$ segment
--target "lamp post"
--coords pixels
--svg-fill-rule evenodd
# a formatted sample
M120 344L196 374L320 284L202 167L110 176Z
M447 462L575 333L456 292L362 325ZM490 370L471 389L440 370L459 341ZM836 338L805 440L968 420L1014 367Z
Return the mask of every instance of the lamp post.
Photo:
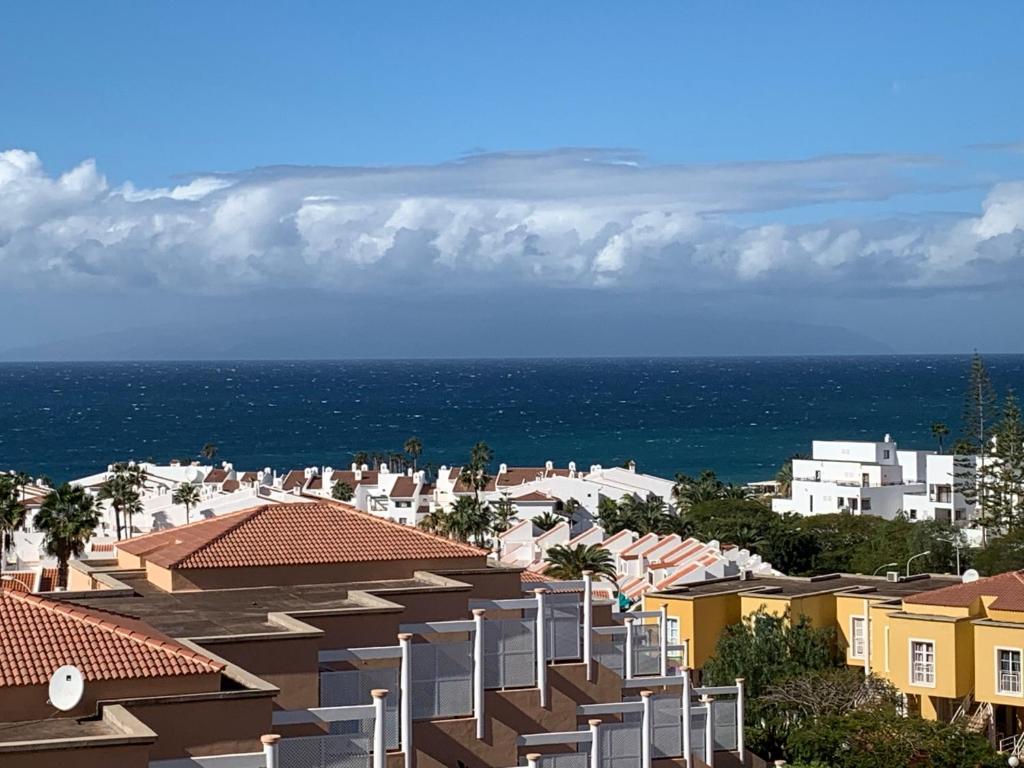
M907 560L906 569L906 576L909 577L910 575L910 565L912 561L918 558L932 554L929 549L925 551L912 556Z
M880 566L874 570L872 575L874 576L878 574L881 569L885 568L894 567L898 567L899 564L896 562L890 562L892 563L887 563Z

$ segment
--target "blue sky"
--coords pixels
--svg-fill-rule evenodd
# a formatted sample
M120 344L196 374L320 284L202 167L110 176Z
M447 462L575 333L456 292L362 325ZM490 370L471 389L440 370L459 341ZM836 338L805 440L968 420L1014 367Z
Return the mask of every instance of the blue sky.
M629 322L628 295L679 286L691 292L688 305L714 304L730 315L750 305L792 324L838 325L897 351L957 351L964 345L1024 351L1024 343L999 330L1022 318L1009 288L1023 270L1024 191L1013 185L1024 176L1022 3L625 3L39 2L8 6L0 30L0 152L18 150L0 170L0 202L8 201L7 220L0 213L0 264L10 276L6 316L33 343L165 322L179 302L194 303L196 317L271 290L367 298L381 272L391 277L390 300L434 275L439 289L517 299L539 288L568 291L565 301L591 305L594 291L615 294ZM896 344L884 340L894 322L948 311L950 294L991 307L992 314L935 341L921 320L911 320ZM125 319L94 296L147 297ZM36 322L17 321L49 300L55 306ZM161 272L171 259L195 282ZM75 320L57 291L80 298ZM186 217L190 224L169 234L167 217ZM486 350L490 327L466 348ZM280 166L316 166L317 177ZM199 178L203 189L172 193ZM836 317L835 306L850 307L852 317ZM813 261L815 283L799 260Z

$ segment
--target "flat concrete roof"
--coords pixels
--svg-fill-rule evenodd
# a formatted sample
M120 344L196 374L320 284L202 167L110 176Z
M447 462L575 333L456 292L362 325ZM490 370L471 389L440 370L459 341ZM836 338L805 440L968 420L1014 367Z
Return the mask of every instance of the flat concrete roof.
M81 720L69 717L53 717L46 720L6 723L0 728L0 743L31 741L44 741L120 735L124 733L107 721L99 719Z
M954 576L926 574L897 582L890 582L883 576L872 576L849 574L831 574L817 577L792 577L754 576L745 580L736 577L693 583L662 591L649 593L648 596L662 595L683 598L743 592L752 592L783 597L797 597L826 592L853 592L860 595L888 598L899 598L961 583L960 579Z
M267 614L326 610L367 609L367 601L349 593L415 588L427 590L439 588L437 583L413 578L390 581L262 587L165 593L153 585L142 574L126 574L117 578L135 591L135 596L104 596L102 591L96 592L96 597L80 597L81 593L68 600L81 606L124 614L138 618L172 637L200 637L285 632L289 629L268 622Z

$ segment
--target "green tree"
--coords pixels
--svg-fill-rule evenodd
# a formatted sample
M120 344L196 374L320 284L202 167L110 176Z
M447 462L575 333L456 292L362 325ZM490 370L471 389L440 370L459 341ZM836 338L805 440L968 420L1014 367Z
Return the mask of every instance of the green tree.
M116 538L121 541L124 531L123 522L127 522L128 533L132 531L132 520L126 520L126 516L140 512L142 507L140 493L147 479L147 474L144 468L129 462L117 462L112 467L112 472L99 488L98 499L109 501L115 517Z
M66 588L68 577L68 563L71 557L80 555L100 522L93 497L80 486L65 483L47 494L35 518L35 527L44 533L44 547L47 553L56 557L58 561L58 585Z
M982 455L986 457L978 471L978 486L984 489L980 500L983 523L998 530L1011 531L1020 525L1024 516L1024 422L1014 393L1009 391L1004 401L1001 419L993 428L991 441Z
M776 474L775 480L778 485L778 495L782 497L790 497L792 492L793 470L793 464L794 460L801 460L810 458L806 454L798 453L792 456L783 463Z
M943 444L944 438L950 434L950 428L943 422L937 421L932 423L930 430L933 437L937 439L938 449L938 453L940 454L944 453L944 446Z
M532 518L531 521L535 526L543 531L549 531L564 521L562 518L546 510L545 512Z
M344 502L350 502L354 495L354 491L351 485L344 481L337 481L332 485L331 494L333 499Z
M487 512L476 499L466 496L462 496L457 499L447 514L446 519L447 534L465 542L473 539L477 545L482 547L487 545L487 535L490 523Z
M423 448L421 440L415 436L410 436L405 442L403 447L405 452L412 460L414 471L417 471L418 459L422 454Z
M490 529L492 534L496 536L510 529L514 522L516 513L516 509L508 496L502 495L498 501L493 505L489 507Z
M459 476L460 482L472 489L478 506L480 501L480 493L485 490L491 478L488 473L488 469L493 457L493 452L485 442L477 442L471 450L470 460L462 469Z
M184 505L186 510L186 524L190 523L190 519L191 509L200 502L201 497L199 487L191 483L182 483L176 488L172 494L172 503Z
M810 672L838 668L839 662L834 632L831 628L814 628L807 617L776 616L761 610L748 616L740 623L727 626L720 636L713 654L703 667L703 679L707 685L732 685L737 678L745 678L746 694L745 698L746 734L748 748L760 755L776 755L784 753L790 725L777 709L765 701L764 696L774 686L788 679Z
M598 503L598 523L607 535L612 535L626 528L626 522L623 518L617 501L609 497L601 496Z
M577 515L583 506L574 498L570 497L563 502L561 508L555 511L564 517L571 527L577 524Z
M685 516L693 525L694 535L706 541L714 539L724 543L729 543L757 550L759 545L768 535L772 527L779 524L780 517L769 508L758 501L743 499L735 500L720 498L701 502L691 506Z
M616 581L615 563L612 553L598 545L580 544L572 547L557 545L548 549L545 557L546 567L544 573L556 579L565 580L577 580L583 578L583 571L590 570L597 576L602 576L613 582Z
M204 458L212 462L218 453L218 447L213 442L206 442L201 449L200 455Z
M981 356L975 353L972 358L965 395L962 423L963 432L961 438L965 445L974 453L980 453L987 444L992 425L997 415L997 397L989 374Z
M0 573L3 572L6 557L13 544L13 536L15 532L23 527L26 519L26 508L21 498L21 494L16 477L9 474L1 474L0 479Z
M991 538L986 546L974 553L972 565L984 576L990 576L1005 572L1024 569L1024 528L1019 527L1005 535Z

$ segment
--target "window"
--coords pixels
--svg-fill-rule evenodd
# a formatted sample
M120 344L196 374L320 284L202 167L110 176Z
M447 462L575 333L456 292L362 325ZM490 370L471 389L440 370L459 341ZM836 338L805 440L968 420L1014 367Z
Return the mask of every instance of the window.
M997 649L998 668L997 691L1004 694L1020 695L1022 691L1021 682L1021 650Z
M865 620L863 616L851 616L850 623L850 655L852 658L863 659L865 656Z
M864 498L861 502L862 511L870 511L872 507L870 498Z
M886 459L890 459L891 457L891 451L888 449L884 449L883 452L883 458Z
M962 521L966 519L966 511L962 508L957 508L955 511L955 517L956 521Z
M916 520L918 515L917 514L917 510L912 509L910 510L909 511L909 515L908 515L910 520Z
M814 477L815 481L820 481L821 479L822 474L820 470L816 470L814 474Z
M855 497L849 497L849 506L852 512L858 510L858 499Z
M836 501L837 503L837 509L842 509L844 505L845 499L842 497L837 497Z
M935 666L934 643L930 641L915 641L911 640L911 684L920 686L935 687Z

